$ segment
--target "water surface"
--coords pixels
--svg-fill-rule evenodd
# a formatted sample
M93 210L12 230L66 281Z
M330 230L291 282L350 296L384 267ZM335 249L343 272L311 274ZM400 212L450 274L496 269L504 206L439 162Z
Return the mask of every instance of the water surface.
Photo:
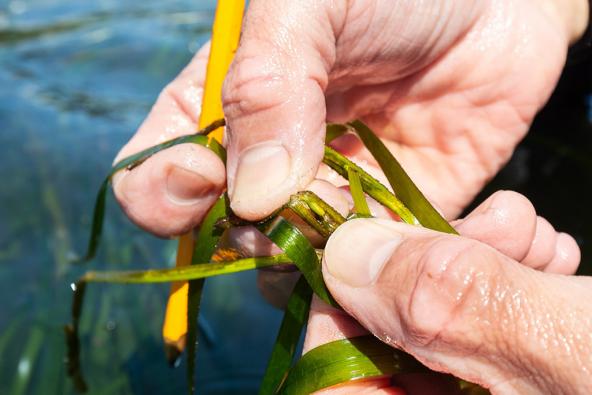
M70 299L69 283L86 268L69 265L69 258L85 246L95 193L119 147L130 137L149 110L160 90L176 75L208 37L215 1L52 1L0 2L0 179L0 298L3 302L0 319L0 394L65 394L74 392L64 372L62 326L68 319ZM169 370L163 355L160 330L168 284L144 286L90 285L82 325L83 367L94 394L176 394L185 392L184 367ZM207 282L201 324L208 339L202 339L197 370L199 393L255 393L281 315L262 301L256 289L254 273L217 278ZM176 242L156 239L138 230L126 220L110 197L104 243L97 258L87 268L122 269L167 266L173 261Z

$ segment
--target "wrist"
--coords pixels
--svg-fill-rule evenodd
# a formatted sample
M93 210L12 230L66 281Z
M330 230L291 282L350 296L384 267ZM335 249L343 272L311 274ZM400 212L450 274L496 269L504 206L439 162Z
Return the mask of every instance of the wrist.
M590 22L589 18L590 18L589 0L542 0L541 3L544 9L556 19L563 27L570 44L573 44L581 38Z

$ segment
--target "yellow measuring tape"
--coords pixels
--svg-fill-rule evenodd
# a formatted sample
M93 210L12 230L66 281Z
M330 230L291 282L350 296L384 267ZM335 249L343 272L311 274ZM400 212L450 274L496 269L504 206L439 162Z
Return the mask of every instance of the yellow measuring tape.
M245 0L219 0L217 7L213 26L210 52L207 67L199 126L200 129L223 117L221 94L223 82L239 42L242 20L245 4ZM188 282L176 282L172 285L167 305L162 332L166 348L175 348L178 353L184 351L187 328ZM176 266L185 266L191 264L194 247L194 235L192 231L180 237L176 260ZM223 138L223 129L219 129L209 136L221 143Z

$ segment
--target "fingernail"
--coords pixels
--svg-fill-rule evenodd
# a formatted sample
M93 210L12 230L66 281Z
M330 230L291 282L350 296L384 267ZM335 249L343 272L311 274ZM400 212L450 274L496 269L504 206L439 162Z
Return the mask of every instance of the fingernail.
M324 261L328 273L334 278L352 287L363 287L374 283L388 260L392 256L402 239L402 235L384 223L390 221L375 219L357 219L347 222L338 228L329 240L325 248Z
M240 200L244 202L250 202L256 199L260 199L272 193L276 189L289 178L291 167L291 159L289 153L280 143L272 142L266 142L251 146L240 154L236 176L232 181L230 187L230 193L232 200Z
M168 173L166 182L167 196L171 202L177 205L189 205L197 203L214 189L214 185L209 179L194 171L175 165L173 165Z

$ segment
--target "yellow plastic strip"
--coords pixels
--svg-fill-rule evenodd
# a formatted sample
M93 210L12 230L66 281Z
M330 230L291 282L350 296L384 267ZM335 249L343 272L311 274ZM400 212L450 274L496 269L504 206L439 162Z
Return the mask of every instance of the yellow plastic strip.
M245 0L219 0L213 25L211 45L207 69L199 124L199 128L203 128L212 122L223 117L221 94L222 85L230 64L238 46L245 4ZM188 282L177 282L172 285L165 316L162 333L166 346L171 346L182 352L185 346L185 337L187 330L187 316ZM194 245L194 238L193 231L180 237L176 262L176 266L185 266L191 263ZM210 135L221 143L223 138L223 129L219 129Z

